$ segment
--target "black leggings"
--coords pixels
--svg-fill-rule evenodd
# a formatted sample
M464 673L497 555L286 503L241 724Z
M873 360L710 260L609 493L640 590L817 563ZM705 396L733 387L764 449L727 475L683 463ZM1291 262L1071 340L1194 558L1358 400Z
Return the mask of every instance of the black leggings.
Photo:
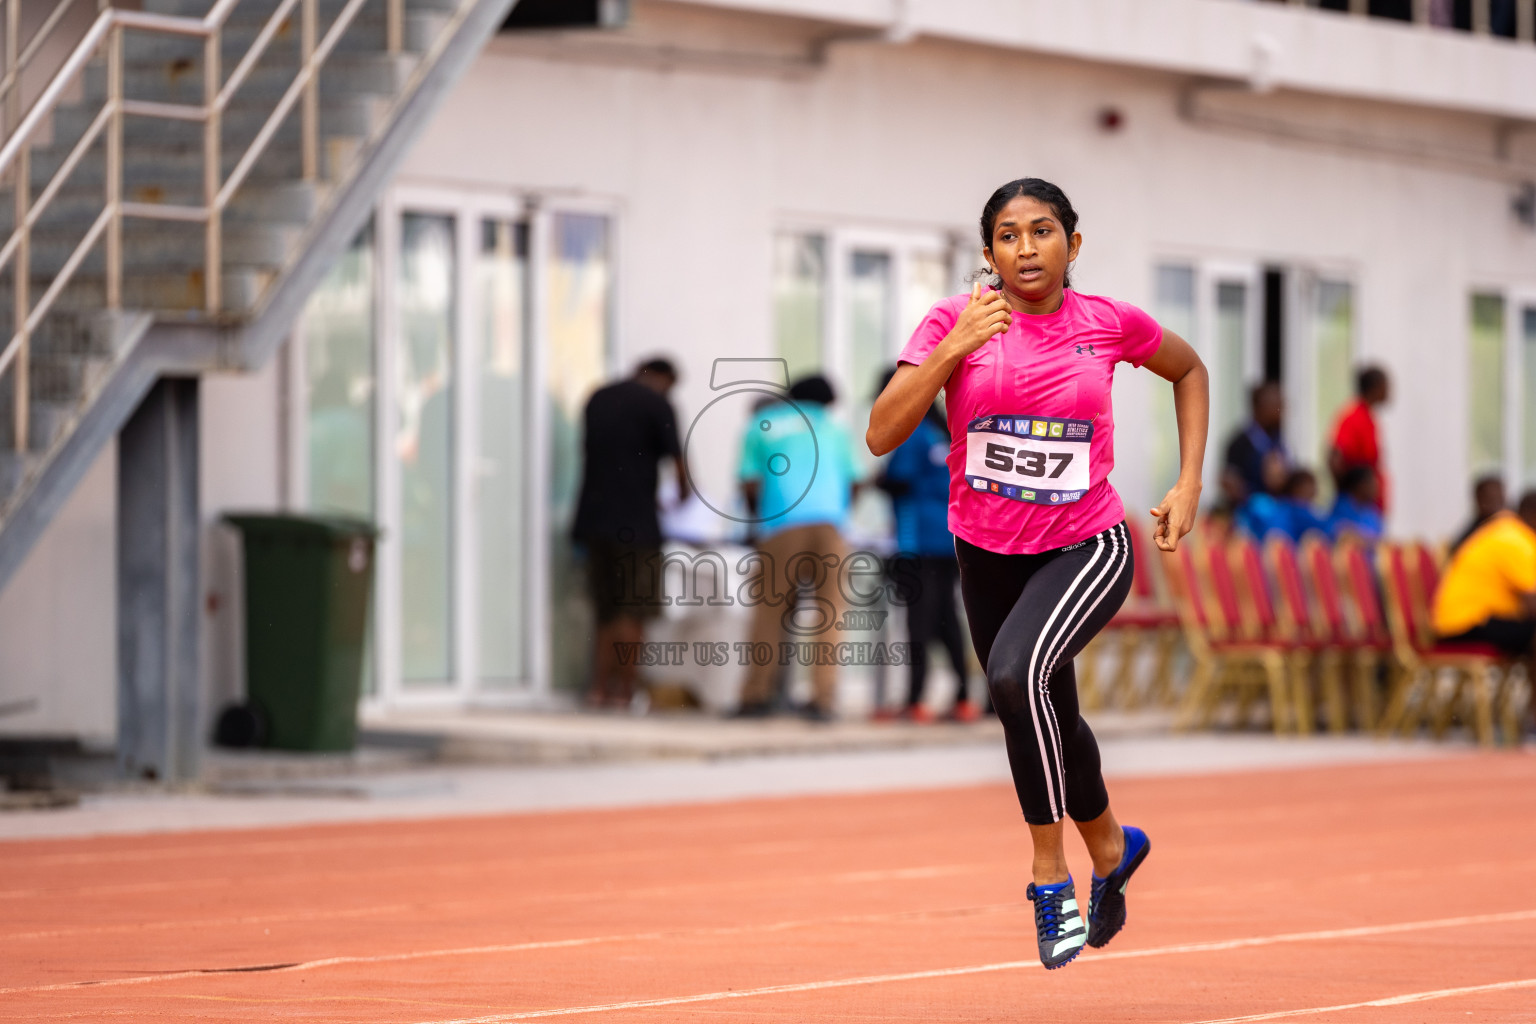
M1083 542L1034 555L996 554L956 538L962 594L977 655L984 666L994 708L1003 724L1012 775L1026 822L1038 825L1055 823L1065 815L1082 822L1098 817L1109 807L1095 737L1080 716L1072 658L1102 629L1126 599L1131 586L1133 570L1128 529L1123 522Z

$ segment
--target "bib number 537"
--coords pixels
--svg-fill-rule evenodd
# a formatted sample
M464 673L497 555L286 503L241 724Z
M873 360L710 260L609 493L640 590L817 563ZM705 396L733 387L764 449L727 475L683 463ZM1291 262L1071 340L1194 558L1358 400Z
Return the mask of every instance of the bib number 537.
M1069 452L1043 452L1025 449L1020 450L999 443L986 443L984 462L988 468L1003 473L1016 473L1024 477L1054 479L1060 478L1075 457Z

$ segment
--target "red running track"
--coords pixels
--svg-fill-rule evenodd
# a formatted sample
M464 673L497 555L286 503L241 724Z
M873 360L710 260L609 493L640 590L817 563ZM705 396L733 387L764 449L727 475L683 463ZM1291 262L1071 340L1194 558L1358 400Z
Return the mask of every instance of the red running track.
M1121 819L1149 829L1155 849L1130 891L1130 924L1112 945L1049 975L1037 966L1025 889L1028 836L1006 787L749 801L685 807L0 844L0 1020L427 1022L546 1020L673 1022L1227 1021L1404 1022L1536 1021L1536 756L1489 753L1452 759L1116 782L1111 787Z

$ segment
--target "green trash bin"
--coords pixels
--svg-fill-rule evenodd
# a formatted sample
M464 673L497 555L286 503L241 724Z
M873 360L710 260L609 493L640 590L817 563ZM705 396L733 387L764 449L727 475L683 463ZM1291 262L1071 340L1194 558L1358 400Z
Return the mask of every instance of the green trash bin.
M244 549L247 701L265 723L265 746L310 751L348 751L355 747L357 706L361 687L377 529L366 521L337 517L255 514L231 514L224 520L242 532Z

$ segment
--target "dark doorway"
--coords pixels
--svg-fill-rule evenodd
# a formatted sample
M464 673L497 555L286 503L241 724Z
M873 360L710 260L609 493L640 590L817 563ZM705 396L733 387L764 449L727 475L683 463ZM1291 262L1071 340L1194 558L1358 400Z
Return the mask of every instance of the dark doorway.
M1264 380L1278 382L1283 380L1283 362L1285 327L1284 319L1285 297L1285 271L1278 267L1266 267L1264 271L1263 300L1263 354Z
M627 20L628 6L627 0L521 0L512 10L502 26L502 31L515 31L520 29L539 28L620 27Z

